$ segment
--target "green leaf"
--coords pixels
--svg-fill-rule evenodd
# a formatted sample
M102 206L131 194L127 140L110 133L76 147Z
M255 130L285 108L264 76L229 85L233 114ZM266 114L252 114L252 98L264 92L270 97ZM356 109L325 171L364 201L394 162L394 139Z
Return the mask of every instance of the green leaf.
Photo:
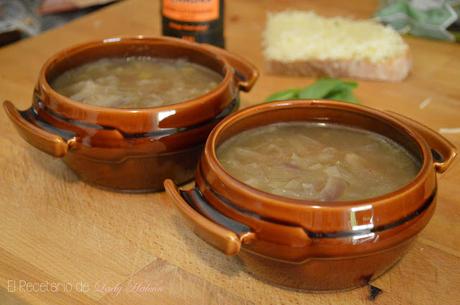
M354 103L360 103L353 94L353 90L358 86L358 83L351 81L342 81L338 79L325 78L319 80L312 84L304 88L299 89L295 88L274 93L266 99L267 102L294 99L330 99Z
M358 87L358 83L357 82L349 81L343 81L342 84L345 87L352 89L354 89Z
M352 103L357 103L359 102L355 96L353 94L352 90L357 87L357 83L355 82L342 82L342 83L336 86L332 91L327 94L324 98L329 99L344 101Z
M344 90L338 91L327 96L325 98L329 99L334 100L342 101L352 103L359 103L359 102L352 92L351 89L346 89L348 90Z
M320 79L311 85L303 89L299 92L298 97L301 99L319 99L323 98L329 93L342 83L340 80L334 79Z
M301 90L299 89L290 89L278 92L277 92L273 94L266 98L266 100L267 102L284 100L293 99L298 99L298 92Z

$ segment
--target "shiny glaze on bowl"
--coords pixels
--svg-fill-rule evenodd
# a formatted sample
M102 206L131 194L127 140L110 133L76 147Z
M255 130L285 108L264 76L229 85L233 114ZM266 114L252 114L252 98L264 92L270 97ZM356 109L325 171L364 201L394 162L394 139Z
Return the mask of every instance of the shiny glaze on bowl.
M23 138L35 147L56 157L62 157L64 161L82 180L102 187L123 191L156 191L163 188L162 181L168 177L180 184L193 178L193 172L206 138L214 126L222 119L238 108L239 102L239 90L249 91L258 77L257 69L245 60L226 51L209 45L193 43L178 39L161 37L154 38L142 37L114 38L81 44L62 51L51 57L42 68L34 91L32 107L27 110L18 112L10 101L4 101L4 109ZM184 58L214 70L222 75L223 79L215 89L202 96L176 104L158 107L131 109L108 108L90 105L74 101L57 93L48 82L64 71L104 57L151 56L170 58Z
M179 191L170 179L165 182L165 187L179 209L188 219L199 236L228 255L238 255L246 266L248 271L265 280L288 287L310 290L335 290L346 289L363 285L382 274L402 257L416 236L425 226L433 214L436 204L436 172L443 173L457 155L452 144L432 130L398 114L379 111L366 107L330 101L305 100L276 102L248 108L231 115L215 127L209 137L196 172L196 188L186 191ZM420 172L409 184L394 192L366 200L334 202L319 202L290 199L262 192L240 182L227 174L216 158L216 147L230 137L247 129L276 122L300 121L299 120L337 123L370 130L385 135L404 147L421 162Z

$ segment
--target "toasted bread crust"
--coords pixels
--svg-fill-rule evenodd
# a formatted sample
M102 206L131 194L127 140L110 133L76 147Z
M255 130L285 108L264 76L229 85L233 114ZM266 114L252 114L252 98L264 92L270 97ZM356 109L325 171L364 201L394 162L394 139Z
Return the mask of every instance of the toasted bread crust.
M397 82L406 78L410 71L412 64L411 58L408 51L403 56L387 60L380 63L374 63L367 60L310 60L304 61L284 62L273 60L266 60L268 73L295 76L317 76L340 77Z

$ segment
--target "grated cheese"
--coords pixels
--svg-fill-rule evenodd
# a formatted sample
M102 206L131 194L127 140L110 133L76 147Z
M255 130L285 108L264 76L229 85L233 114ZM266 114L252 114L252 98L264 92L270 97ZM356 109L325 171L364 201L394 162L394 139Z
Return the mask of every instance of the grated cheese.
M427 107L431 102L432 99L433 98L429 97L425 99L419 104L419 109L423 109Z
M439 128L439 133L444 134L456 134L460 133L460 128Z
M404 55L407 51L408 47L399 34L391 28L382 25L372 20L354 20L342 17L327 18L319 16L310 11L285 11L277 13L269 13L264 36L264 53L268 59L286 62L313 60L360 60L365 59L371 62L376 63Z

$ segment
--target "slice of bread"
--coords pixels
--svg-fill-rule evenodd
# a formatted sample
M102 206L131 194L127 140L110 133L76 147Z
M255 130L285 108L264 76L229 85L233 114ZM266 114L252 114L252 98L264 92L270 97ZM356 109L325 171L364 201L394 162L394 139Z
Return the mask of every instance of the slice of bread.
M276 74L314 76L344 77L390 81L401 81L407 76L411 68L411 62L408 46L397 32L372 20L353 20L341 17L327 18L319 16L312 12L294 11L286 11L282 12L269 14L264 35L264 54L269 72Z

